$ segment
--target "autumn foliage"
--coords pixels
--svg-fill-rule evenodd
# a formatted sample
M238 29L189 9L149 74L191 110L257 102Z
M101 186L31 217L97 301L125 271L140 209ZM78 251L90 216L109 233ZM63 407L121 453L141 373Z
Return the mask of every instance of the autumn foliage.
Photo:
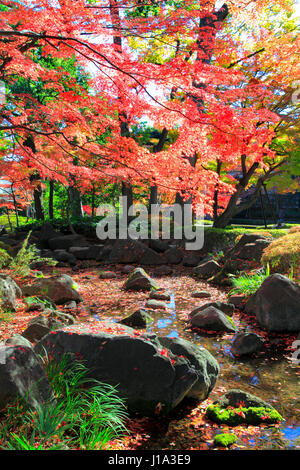
M292 30L282 34L261 19L279 12L288 15L292 10L292 3L284 0L272 1L273 13L269 1L232 0L215 10L215 2L206 0L200 3L193 1L137 2L129 0L92 0L24 1L0 0L0 79L6 84L6 101L0 105L0 174L30 200L33 191L48 178L69 187L76 182L83 192L100 181L122 181L129 183L157 185L161 192L173 195L177 192L193 197L195 203L202 202L211 214L214 202L217 213L227 205L230 195L235 192L237 182L232 173L237 170L250 175L246 187L257 169L262 170L277 157L272 144L280 117L273 109L275 86L280 81L282 90L289 90L295 73L295 54L297 47ZM156 152L138 143L131 130L142 119L149 119L159 131L176 131L178 137L169 145ZM260 79L258 71L264 67L271 71L267 77ZM244 36L233 33L243 24ZM216 170L216 164L226 169L226 174Z

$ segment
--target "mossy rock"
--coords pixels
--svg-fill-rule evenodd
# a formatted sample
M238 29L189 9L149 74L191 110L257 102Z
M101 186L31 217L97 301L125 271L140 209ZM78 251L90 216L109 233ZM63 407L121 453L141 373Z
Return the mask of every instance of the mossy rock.
M281 422L283 418L275 409L263 407L250 407L246 408L244 407L234 408L230 407L226 408L222 408L217 404L213 404L208 406L206 410L206 417L211 420L219 424L225 424L231 426L236 426L242 424L256 425L263 424L276 424Z
M221 434L217 434L214 439L214 444L217 446L224 447L228 447L235 443L237 441L237 437L235 434L223 433Z

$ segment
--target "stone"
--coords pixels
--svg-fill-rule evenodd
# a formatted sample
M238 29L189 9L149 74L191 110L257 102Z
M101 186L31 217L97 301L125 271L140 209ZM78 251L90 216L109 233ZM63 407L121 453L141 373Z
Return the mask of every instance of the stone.
M215 275L222 270L221 269L221 268L217 261L213 260L209 260L207 261L202 263L193 269L192 274L197 277L200 277L206 279L210 278Z
M103 245L94 245L87 247L73 246L69 248L69 253L70 253L76 257L76 259L83 260L89 260L89 259L98 261L103 259L103 258L102 254L104 249Z
M28 296L37 296L41 298L48 298L57 304L63 304L69 301L73 300L79 303L82 299L76 289L77 287L71 277L66 275L61 275L55 277L38 279L33 282L33 284L29 285L23 287L23 295Z
M162 265L157 267L156 267L153 272L154 275L156 276L160 276L169 275L173 274L174 271L173 270L170 266Z
M0 275L0 305L2 309L6 311L10 310L15 311L16 307L16 299L22 297L22 292L20 288L17 284L11 277L1 274Z
M255 314L259 324L269 331L300 331L300 286L287 277L280 274L273 274L267 277L255 294L250 297L245 306L245 312Z
M231 351L235 356L250 355L259 351L262 349L264 343L264 339L256 333L250 332L249 333L245 332L239 332L235 338L232 344Z
M131 265L126 265L121 268L121 272L124 274L128 274L132 272L135 268L135 266Z
M22 336L30 341L34 342L38 341L51 331L53 331L65 325L74 324L76 319L71 315L57 310L47 309L44 313L30 320L26 329L22 334Z
M19 398L24 398L30 408L38 408L42 406L47 402L54 399L52 391L41 363L37 356L34 352L31 347L17 346L0 346L0 409L4 409L8 404L12 404Z
M55 238L61 237L62 235L59 231L55 230L53 226L49 223L44 223L46 224L43 224L40 231L38 235L38 238L42 247L46 248L49 246L48 243L50 239Z
M143 254L149 249L146 245L139 241L135 240L125 239L127 240L123 240L119 239L121 240L116 240L110 252L109 259L110 263L122 263L126 264L139 262Z
M216 383L220 369L220 367L216 359L212 356L210 352L203 347L183 339L179 338L159 337L158 339L163 346L170 350L173 354L181 357L182 356L186 358L194 368L198 377L198 380L188 392L186 397L195 399L199 401L205 400L213 389Z
M66 309L76 309L77 307L77 303L74 301L70 301L66 303L62 306Z
M211 306L197 313L191 317L191 325L198 328L209 331L222 332L226 332L231 333L236 331L236 328L226 315L222 311L217 309Z
M153 320L152 318L146 310L140 309L139 309L129 316L126 317L119 321L120 324L123 324L129 326L133 328L146 328L149 323Z
M241 405L246 408L251 407L262 407L266 408L275 409L270 404L256 396L250 393L243 391L239 389L230 389L218 399L213 403L218 405L222 408L226 408L230 406L234 408L238 408Z
M117 277L116 273L109 271L102 271L101 273L100 271L99 278L102 279L115 279Z
M152 279L150 277L142 268L136 268L129 276L124 285L125 290L131 290L140 291L138 290L147 291L160 289L157 283Z
M232 295L228 297L228 302L232 304L236 307L239 308L241 308L246 298L245 296L241 294L242 295Z
M191 294L191 297L196 298L211 298L211 296L212 296L210 292L206 291L196 291Z
M71 253L70 253L65 250L59 249L57 249L53 251L53 255L56 260L61 262L65 262L71 265L72 266L76 265L77 261L76 257Z
M182 260L182 265L188 267L194 267L198 266L199 263L203 257L203 255L200 255L194 252L190 253L185 253Z
M164 301L153 299L149 299L146 303L146 307L152 309L158 309L165 310L169 307L168 306Z
M242 246L237 255L240 259L245 260L260 262L264 249L272 242L269 240L263 239L259 239L252 243L248 243Z
M154 299L164 301L170 301L171 299L171 295L169 292L162 290L158 290L156 291L151 291L149 297L150 299Z
M84 247L89 246L89 244L85 238L83 236L75 234L71 234L73 235L66 235L53 238L51 238L48 242L49 246L52 250L61 249L68 249L71 247Z
M30 302L26 302L26 299L24 299L24 301L26 304L25 310L26 312L37 311L41 312L45 310L46 309L46 305L44 303L37 301Z
M175 355L168 349L161 344L156 335L139 332L127 326L111 322L97 322L96 325L77 325L57 331L44 337L34 348L37 353L43 350L50 351L53 359L58 361L66 353L78 355L90 371L90 377L118 387L118 395L126 399L126 404L131 413L136 412L144 416L154 415L158 413L165 414L169 412L182 401L196 383L201 380L205 383L205 378L198 372L187 357L180 357ZM208 383L207 388L211 391L212 384Z
M220 301L216 301L214 302L209 302L197 307L191 312L190 317L204 310L209 307L213 307L221 311L228 316L232 316L235 310L235 306L232 304Z
M163 240L159 239L150 239L149 246L152 249L159 253L162 253L168 250L169 246L167 242Z
M157 253L157 252L149 248L147 248L140 258L139 263L139 264L144 265L163 265L166 261L165 257L161 253Z
M30 341L21 335L17 333L13 335L5 341L5 345L19 346L33 348L33 347Z
M181 262L183 258L183 254L181 250L176 247L172 248L169 248L166 252L165 250L164 256L167 262L167 263L172 264L176 264L174 265L181 263Z

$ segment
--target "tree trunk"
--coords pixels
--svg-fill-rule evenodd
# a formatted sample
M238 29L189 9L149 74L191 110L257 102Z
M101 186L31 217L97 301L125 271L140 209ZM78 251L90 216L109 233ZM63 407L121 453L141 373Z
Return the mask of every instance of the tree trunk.
M70 209L69 215L73 218L77 219L83 217L81 194L80 190L75 186L69 186L68 190L69 204L69 211Z
M40 183L39 185L35 186L34 193L35 215L37 220L44 220L44 214L42 200L42 191ZM34 140L33 138L30 134L23 143L23 145L31 149L33 153L36 153L36 150ZM31 182L39 180L40 181L41 180L40 176L38 172L34 172L30 177Z
M54 196L54 182L55 181L51 180L49 182L49 203L48 207L49 215L50 220L53 220L54 214L53 200Z
M34 197L35 211L36 219L39 220L44 220L44 214L42 200L42 190L40 184L34 191Z

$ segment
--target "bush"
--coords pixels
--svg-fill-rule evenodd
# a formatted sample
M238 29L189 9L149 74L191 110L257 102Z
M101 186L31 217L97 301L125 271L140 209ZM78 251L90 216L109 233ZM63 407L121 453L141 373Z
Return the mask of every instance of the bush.
M269 264L271 268L281 273L287 273L293 268L299 266L300 258L300 231L298 230L289 233L281 238L274 241L265 249L262 258L262 263L265 265Z
M262 407L253 407L243 408L245 407L233 408L229 407L225 409L220 407L221 406L217 404L213 404L208 406L206 410L206 414L207 418L219 424L224 424L232 426L236 426L242 424L249 424L253 425L266 424L275 424L281 422L283 418L275 409Z
M300 225L292 227L291 227L288 232L291 233L295 233L300 232Z
M56 399L35 410L31 410L20 400L8 408L0 424L0 449L21 450L48 450L72 448L83 450L92 450L107 449L110 440L123 436L127 431L124 423L127 417L124 401L118 397L115 387L88 378L88 370L83 364L76 362L71 362L66 354L60 363L48 362L47 358L43 359L46 371Z

